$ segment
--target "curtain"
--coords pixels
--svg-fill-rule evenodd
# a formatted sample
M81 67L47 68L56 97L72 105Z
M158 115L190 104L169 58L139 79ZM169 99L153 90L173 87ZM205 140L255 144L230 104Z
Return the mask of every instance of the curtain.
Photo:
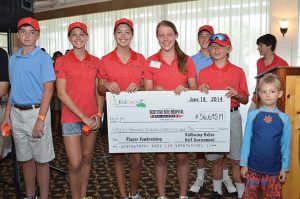
M41 29L41 36L39 42L39 46L45 48L50 55L59 50L63 52L71 47L67 37L67 29L69 24L75 21L80 21L86 23L88 27L89 39L87 46L88 51L94 55L100 57L106 54L115 48L113 36L113 30L114 22L120 18L125 17L133 20L134 24L134 38L131 45L132 48L147 57L157 52L159 48L155 33L156 25L162 20L171 20L176 26L179 33L178 41L181 48L189 55L193 55L199 50L199 46L197 42L197 31L200 26L206 24L212 25L216 32L228 33L232 41L233 50L230 55L231 62L243 68L248 78L252 80L256 74L256 60L260 57L257 51L256 38L270 31L270 0L199 0L185 2L129 9L77 16L40 21ZM251 91L254 89L255 81L250 81L249 87Z
M256 83L255 77L256 75L256 62L259 57L257 49L256 41L259 36L270 32L270 0L199 0L184 2L120 10L70 17L41 21L41 36L39 42L40 47L44 47L51 55L58 50L63 52L67 49L71 48L67 38L67 29L69 24L76 21L80 21L86 23L88 27L89 39L87 46L88 51L99 58L106 54L115 48L115 43L113 37L113 27L116 20L123 17L133 20L134 24L134 38L131 44L132 49L143 54L146 58L159 50L159 46L155 35L156 29L156 25L162 20L170 20L176 25L179 35L178 39L179 44L183 51L189 55L193 55L200 49L197 40L197 32L199 27L206 24L212 25L217 33L219 32L228 34L232 42L233 50L230 54L230 62L243 68L247 77L250 94L254 91ZM243 106L240 110L244 119L246 117L248 106Z
M137 8L106 12L40 21L41 31L40 39L38 45L44 48L51 55L58 50L64 52L71 47L67 38L67 33L68 25L73 22L78 21L86 23L88 27L89 37L87 48L90 53L100 58L115 48L115 43L113 37L113 27L116 20L123 17L133 20L134 24L134 38L131 44L132 49L143 54L146 58L158 51L159 47L155 33L156 25L162 20L170 20L175 24L179 33L178 41L181 48L189 55L193 55L199 50L199 46L197 42L197 32L199 27L205 24L213 25L216 33L220 32L227 33L230 37L232 42L233 50L230 54L230 62L243 68L246 74L248 85L250 92L254 90L256 82L254 78L256 75L256 62L259 57L257 50L256 39L263 34L270 32L270 0L197 0L178 3ZM0 46L7 48L6 34L0 34ZM246 115L247 107L243 106L241 111L242 115Z

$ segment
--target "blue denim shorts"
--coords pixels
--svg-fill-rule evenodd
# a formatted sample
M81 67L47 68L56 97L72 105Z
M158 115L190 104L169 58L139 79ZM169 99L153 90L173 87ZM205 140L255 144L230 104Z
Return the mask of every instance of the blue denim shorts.
M62 123L62 135L65 136L77 136L82 135L82 128L84 124L81 122L75 122L73 123Z

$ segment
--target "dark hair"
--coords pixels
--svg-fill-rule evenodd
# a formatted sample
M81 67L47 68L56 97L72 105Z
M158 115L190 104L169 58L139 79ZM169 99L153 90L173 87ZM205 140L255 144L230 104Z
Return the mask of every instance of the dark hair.
M65 54L66 54L71 51L70 49L66 49Z
M55 66L56 59L61 56L63 56L62 52L58 51L57 51L53 53L52 59L54 63Z
M113 32L115 35L116 29L117 29L119 25L123 24L127 25L131 30L133 36L134 34L134 30L126 23L122 23L118 24L114 29L114 32Z
M62 52L58 51L57 51L53 53L53 57L62 56L63 55Z
M207 30L205 29L200 31L199 31L197 35L198 37L196 38L199 38L200 34L205 31L206 32L210 34L210 35L214 35L212 34Z
M257 39L256 43L257 45L261 44L265 44L267 46L271 46L271 50L274 51L275 51L277 43L277 40L275 36L271 34L266 34L262 36Z
M25 24L21 26L16 30L18 31L23 27L29 27L29 26L33 28L34 28L34 31L35 29L39 34L40 32L40 30L36 30L33 26L29 24Z
M46 52L45 48L41 48L42 51Z
M186 67L188 57L180 48L177 41L175 41L175 51L177 56L178 62L178 68L179 72L185 74L187 71L187 65ZM171 21L163 20L157 25L156 30L156 36L158 36L158 29L160 26L164 26L171 27L176 35L178 36L178 33L176 27Z

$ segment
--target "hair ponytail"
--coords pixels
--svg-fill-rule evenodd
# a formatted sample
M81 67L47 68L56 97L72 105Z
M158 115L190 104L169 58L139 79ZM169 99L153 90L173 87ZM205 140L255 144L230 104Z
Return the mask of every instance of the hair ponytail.
M175 51L177 55L178 64L178 68L179 72L185 74L187 71L187 58L188 58L187 56L180 48L177 41L175 41Z

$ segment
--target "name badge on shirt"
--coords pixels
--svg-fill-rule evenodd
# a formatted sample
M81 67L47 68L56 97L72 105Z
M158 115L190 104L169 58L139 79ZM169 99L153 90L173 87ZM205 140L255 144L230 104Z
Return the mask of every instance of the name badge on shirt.
M155 68L160 68L161 64L162 63L157 61L151 60L150 65L150 67Z

